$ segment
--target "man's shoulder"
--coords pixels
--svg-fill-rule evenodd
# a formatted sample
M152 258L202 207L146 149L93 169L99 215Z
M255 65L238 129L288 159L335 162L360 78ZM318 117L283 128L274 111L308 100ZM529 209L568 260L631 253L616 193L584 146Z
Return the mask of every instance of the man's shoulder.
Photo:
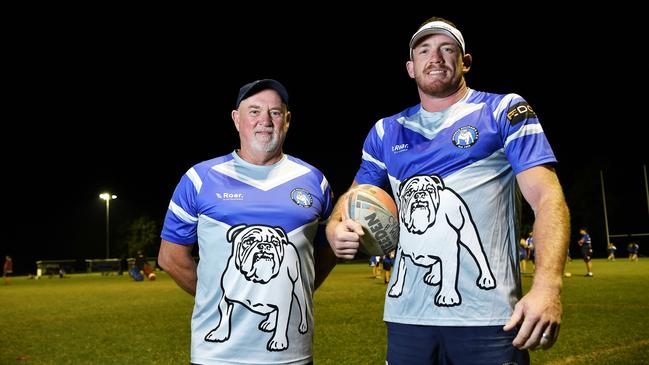
M410 106L403 110L397 113L380 119L381 120L385 123L398 122L399 119L404 118L408 118L413 116L418 113L421 108L421 104L419 102L418 104L411 106Z
M416 119L420 113L421 107L421 103L407 107L407 108L395 114L389 116L383 117L377 120L371 128L378 134L380 138L387 133L389 134L391 130L402 128L406 121Z
M472 104L484 104L489 106L495 110L505 108L508 106L514 107L522 103L527 103L525 99L521 95L514 93L497 93L481 91L470 89L470 94L466 100L467 103Z
M220 165L233 159L232 153L224 155L196 163L188 170L193 171L200 176L204 175L208 171L214 168L215 166Z
M310 170L312 173L319 177L320 177L324 176L322 172L317 168L309 163L303 160L292 155L290 155L286 154L287 159Z
M233 159L232 153L216 157L196 163L193 168L196 168L207 167L208 168Z

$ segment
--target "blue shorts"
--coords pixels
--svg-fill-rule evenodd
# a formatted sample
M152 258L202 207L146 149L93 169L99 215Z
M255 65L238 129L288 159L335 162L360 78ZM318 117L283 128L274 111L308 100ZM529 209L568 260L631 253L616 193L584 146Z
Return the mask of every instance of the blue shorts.
M530 365L529 351L515 348L512 343L518 331L504 332L501 326L466 327L434 326L427 326L403 324L386 322L388 330L387 360L385 365L432 365L471 364L493 364Z

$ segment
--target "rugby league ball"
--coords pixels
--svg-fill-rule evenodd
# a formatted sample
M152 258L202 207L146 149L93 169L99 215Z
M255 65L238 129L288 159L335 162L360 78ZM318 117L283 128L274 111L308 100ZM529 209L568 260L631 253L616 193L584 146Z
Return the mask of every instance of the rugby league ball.
M362 226L364 233L360 241L362 251L370 255L384 255L395 249L398 243L399 235L399 229L398 212L396 204L392 197L386 192L380 188L369 184L360 184L351 188L345 197L343 213L344 218L350 218L357 222Z

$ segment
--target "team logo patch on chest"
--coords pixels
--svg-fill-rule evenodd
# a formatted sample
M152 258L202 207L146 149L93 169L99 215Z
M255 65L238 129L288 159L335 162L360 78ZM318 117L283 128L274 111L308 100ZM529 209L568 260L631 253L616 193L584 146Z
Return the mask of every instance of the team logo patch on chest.
M457 147L464 149L473 146L477 141L479 137L479 133L477 129L472 126L469 125L458 128L453 134L452 139L453 144Z
M296 188L291 191L290 196L292 201L296 204L301 207L307 208L312 206L313 202L313 197L309 192L302 188Z

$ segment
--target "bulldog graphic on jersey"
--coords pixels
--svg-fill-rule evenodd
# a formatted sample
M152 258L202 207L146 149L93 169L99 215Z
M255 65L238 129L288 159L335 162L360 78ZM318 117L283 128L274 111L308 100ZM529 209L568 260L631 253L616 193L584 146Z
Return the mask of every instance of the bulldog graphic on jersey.
M224 342L229 339L231 318L234 304L237 303L254 313L267 316L258 324L259 331L272 332L272 336L266 345L268 351L282 351L288 348L288 331L289 319L294 297L297 301L300 317L299 333L304 334L308 328L305 290L302 285L300 270L300 261L296 248L288 239L286 234L282 228L262 225L250 225L242 224L230 228L227 233L227 239L233 246L232 253L221 279L223 294L219 303L220 323L204 337L207 342Z
M496 282L485 255L480 238L468 208L460 196L450 188L445 187L443 180L438 175L415 175L401 182L398 195L401 224L400 257L396 280L388 292L389 297L399 297L402 293L407 270L405 257L409 258L417 266L430 268L422 280L428 285L440 285L434 300L435 305L448 307L461 305L461 296L457 289L458 274L460 269L458 263L460 246L467 249L479 268L480 274L476 281L477 287L484 290L496 288Z

